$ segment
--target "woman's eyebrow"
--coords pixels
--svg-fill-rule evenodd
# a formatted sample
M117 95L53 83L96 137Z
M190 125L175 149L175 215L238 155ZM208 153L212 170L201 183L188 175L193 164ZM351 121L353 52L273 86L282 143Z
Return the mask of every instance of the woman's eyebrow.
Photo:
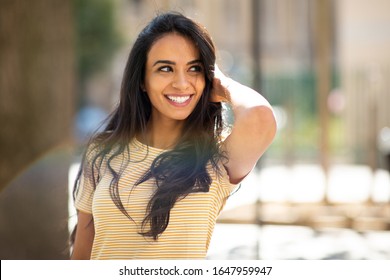
M200 59L194 59L196 60L193 60L187 63L187 65L195 64L199 63L203 63L202 62Z
M158 60L152 65L154 66L158 64L166 64L175 65L176 63L172 61L168 60Z
M154 66L158 64L163 64L176 65L176 62L168 60L158 60L152 65ZM190 60L187 64L187 65L198 64L196 63L201 63L201 60L200 59L196 59L191 61Z

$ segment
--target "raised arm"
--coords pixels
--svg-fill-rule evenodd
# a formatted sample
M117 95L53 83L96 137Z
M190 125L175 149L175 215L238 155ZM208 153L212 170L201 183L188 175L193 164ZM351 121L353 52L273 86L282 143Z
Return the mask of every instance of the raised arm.
M85 260L90 259L95 232L94 229L94 225L92 215L78 210L78 221L73 249L73 252L71 258L73 260Z
M235 121L231 133L224 142L223 147L228 157L228 161L224 164L230 178L230 183L240 183L245 177L254 167L256 163L266 150L271 143L276 133L276 123L272 108L268 101L260 94L252 89L226 77L216 66L211 102L228 102L232 107Z

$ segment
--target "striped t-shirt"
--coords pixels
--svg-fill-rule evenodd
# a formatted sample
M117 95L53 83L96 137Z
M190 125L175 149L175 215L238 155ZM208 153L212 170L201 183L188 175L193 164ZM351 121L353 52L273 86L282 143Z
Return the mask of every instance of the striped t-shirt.
M134 187L135 184L151 165L154 159L165 150L149 147L134 139L130 144L130 157L118 184L120 197L123 205L133 220L126 217L117 207L112 200L109 193L109 186L112 178L110 171L100 172L101 178L94 191L91 182L85 174L90 172L84 171L80 181L80 188L75 203L77 210L92 214L94 219L95 236L91 255L91 259L205 259L217 217L235 186L229 183L228 175L222 165L220 169L223 173L218 175L209 164L208 171L212 181L209 192L201 192L191 193L184 198L176 202L170 213L170 218L168 226L155 242L151 237L145 237L140 234L142 222L145 218L147 205L156 188L154 178L148 180ZM118 171L124 160L118 157L110 163Z

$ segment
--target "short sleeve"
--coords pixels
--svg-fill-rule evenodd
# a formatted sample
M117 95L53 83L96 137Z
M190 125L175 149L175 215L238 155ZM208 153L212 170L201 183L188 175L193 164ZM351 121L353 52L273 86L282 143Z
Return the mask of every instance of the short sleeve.
M234 184L230 183L230 179L226 169L223 165L224 164L220 164L219 168L220 170L220 174L219 178L221 186L225 189L227 189L230 194L235 190L236 190L239 185L240 184Z
M76 209L88 213L92 214L92 204L95 188L94 178L93 173L97 177L97 172L93 169L90 158L91 158L91 154L88 150L83 163L78 189L75 198L75 205Z

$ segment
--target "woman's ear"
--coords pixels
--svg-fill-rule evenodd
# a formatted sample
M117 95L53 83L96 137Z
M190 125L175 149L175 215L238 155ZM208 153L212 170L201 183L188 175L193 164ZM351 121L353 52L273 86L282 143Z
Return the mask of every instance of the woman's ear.
M142 83L140 87L142 91L142 92L146 92L146 89L143 83Z

